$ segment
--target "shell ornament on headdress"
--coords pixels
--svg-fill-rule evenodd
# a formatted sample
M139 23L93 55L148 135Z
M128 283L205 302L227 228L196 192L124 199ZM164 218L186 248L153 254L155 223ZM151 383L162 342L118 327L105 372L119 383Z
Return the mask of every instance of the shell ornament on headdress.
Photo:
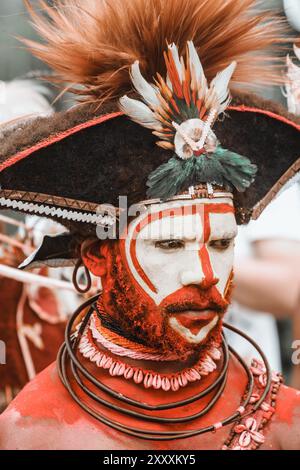
M253 182L257 169L247 158L223 148L212 130L212 126L220 114L224 112L228 106L230 101L229 83L236 67L236 62L232 62L226 69L221 72L208 84L200 59L192 41L187 43L187 60L180 58L176 45L170 45L164 55L167 71L166 81L159 73L154 84L150 84L145 80L140 71L139 63L135 62L131 68L131 78L135 89L142 98L143 102L125 96L120 99L121 110L134 121L142 126L153 130L153 134L159 138L157 145L165 149L175 151L175 155L166 163L162 165L150 175L147 183L148 189L147 193L149 197L166 199L175 196L185 187L193 182L214 184L227 188L234 188L242 193Z

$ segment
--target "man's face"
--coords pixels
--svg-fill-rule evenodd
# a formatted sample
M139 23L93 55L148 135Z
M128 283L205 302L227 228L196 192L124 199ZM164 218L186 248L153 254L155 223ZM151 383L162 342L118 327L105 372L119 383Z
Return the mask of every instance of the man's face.
M107 275L103 277L103 300L105 309L115 318L122 329L134 332L136 339L167 352L174 351L178 354L193 350L200 350L212 340L220 339L221 320L228 305L229 288L232 278L234 241L237 230L232 199L222 198L209 200L180 201L154 205L129 224L126 238L117 242Z

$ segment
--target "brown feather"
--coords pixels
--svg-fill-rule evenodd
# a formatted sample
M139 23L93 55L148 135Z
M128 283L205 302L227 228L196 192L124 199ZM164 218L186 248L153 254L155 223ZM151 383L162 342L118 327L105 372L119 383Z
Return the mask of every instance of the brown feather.
M159 141L158 140L157 145L160 147L166 150L174 150L174 144L173 144L170 142Z
M49 7L43 0L39 0L39 7L45 14L36 13L29 0L24 0L29 10L35 27L45 42L40 43L23 39L34 54L50 66L57 73L56 82L70 85L73 92L83 96L85 101L100 102L116 99L132 92L129 68L136 60L140 61L141 72L150 83L157 72L166 77L166 68L163 55L166 50L166 44L174 42L179 48L181 55L186 56L186 44L188 40L193 40L202 61L206 75L209 81L234 60L239 63L232 81L232 88L243 87L249 88L261 84L281 83L283 62L277 55L284 42L285 24L280 18L274 18L271 13L254 10L257 0L56 0L56 8Z

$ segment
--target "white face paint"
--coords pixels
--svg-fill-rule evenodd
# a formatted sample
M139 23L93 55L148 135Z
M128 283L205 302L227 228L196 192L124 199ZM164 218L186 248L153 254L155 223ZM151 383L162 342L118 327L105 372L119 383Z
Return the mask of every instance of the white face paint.
M132 221L129 226L124 248L128 266L136 282L143 291L158 306L172 295L176 297L176 293L186 287L191 286L207 289L214 284L221 297L225 295L233 266L234 239L237 233L237 228L232 200L228 198L198 199L191 201L174 201L162 204L152 204L147 211ZM219 318L210 311L184 311L185 316L195 317L199 319L200 315L206 320L203 327L198 329L187 327L180 322L180 315L170 316L169 325L191 343L201 343L216 324Z
M208 335L213 329L217 324L219 319L218 315L214 315L211 321L206 325L200 328L198 332L195 334L192 333L189 328L184 327L175 317L170 317L169 323L172 328L178 333L182 336L190 343L199 344L205 340Z

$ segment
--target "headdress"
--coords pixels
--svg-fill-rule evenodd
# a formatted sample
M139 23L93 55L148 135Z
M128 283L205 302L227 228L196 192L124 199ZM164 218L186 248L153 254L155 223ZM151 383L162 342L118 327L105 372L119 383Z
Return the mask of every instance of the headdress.
M69 111L22 125L12 133L8 131L2 141L0 160L0 203L2 207L43 215L57 219L73 231L83 235L94 234L96 223L109 224L110 219L97 213L98 204L119 205L119 196L128 196L128 205L149 199L164 200L179 194L213 196L213 190L233 192L238 223L244 223L257 216L281 189L300 169L300 121L279 106L248 93L260 85L281 83L283 64L277 56L278 45L283 42L283 24L267 12L254 11L255 0L214 0L214 6L205 0L58 0L54 9L41 2L45 16L36 13L27 1L36 28L44 39L44 43L26 42L33 52L56 71L56 83L67 83L66 88L78 94L82 103Z

